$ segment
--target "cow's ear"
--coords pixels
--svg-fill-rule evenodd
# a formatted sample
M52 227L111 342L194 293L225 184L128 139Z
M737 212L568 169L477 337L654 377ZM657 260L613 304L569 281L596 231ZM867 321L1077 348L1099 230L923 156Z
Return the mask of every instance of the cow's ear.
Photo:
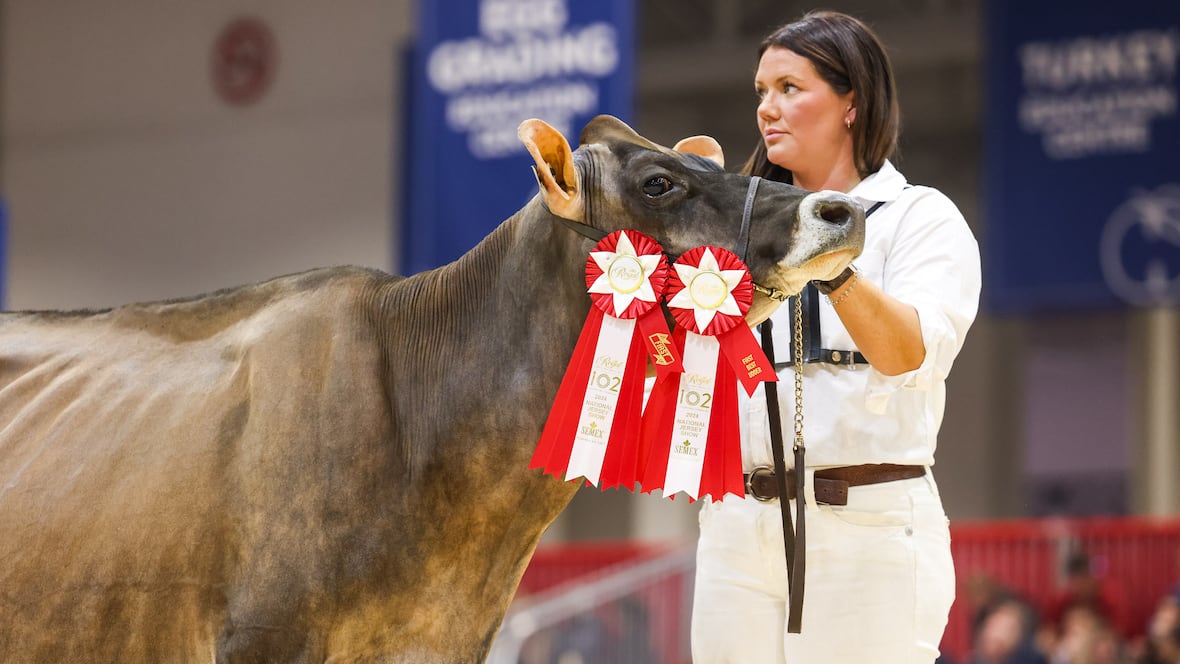
M685 153L694 154L706 158L724 168L724 158L723 151L720 145L716 140L709 136L703 135L699 135L683 139L674 146L674 150Z
M534 171L542 194L550 210L559 216L578 221L583 221L583 202L578 181L578 175L569 144L561 133L540 119L528 119L518 127L518 136L535 160Z

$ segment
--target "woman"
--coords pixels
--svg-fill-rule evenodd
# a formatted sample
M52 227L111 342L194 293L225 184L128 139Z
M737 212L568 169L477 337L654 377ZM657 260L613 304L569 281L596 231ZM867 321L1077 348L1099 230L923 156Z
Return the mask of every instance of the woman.
M803 365L806 464L806 589L801 634L786 632L788 588L779 500L762 494L767 483L748 482L747 497L711 502L702 507L692 634L694 662L911 664L934 661L955 591L947 519L930 469L945 401L944 382L977 310L981 276L977 244L960 212L946 196L929 187L910 185L888 160L898 143L899 111L891 65L879 40L863 22L839 13L817 11L772 33L762 44L754 84L758 99L756 118L762 138L745 171L813 190L838 190L856 197L868 212L864 250L850 269L817 287L828 296L818 305L820 362ZM772 465L765 398L760 390L744 405L743 458L745 471L764 481ZM778 361L791 358L789 311L784 305L773 317ZM780 410L789 436L794 412L793 368L781 369ZM816 491L833 483L848 482L847 505L821 491L818 505Z

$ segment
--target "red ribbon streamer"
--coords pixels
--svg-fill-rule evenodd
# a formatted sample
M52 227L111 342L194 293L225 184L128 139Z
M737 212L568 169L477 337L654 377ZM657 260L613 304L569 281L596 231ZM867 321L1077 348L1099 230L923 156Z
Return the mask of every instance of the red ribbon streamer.
M560 478L567 474L575 445L589 381L594 374L596 355L605 316L635 320L621 379L617 384L617 398L597 483L603 489L619 486L632 490L638 481L640 464L639 439L646 359L651 357L659 375L670 375L681 369L680 359L661 311L658 305L666 285L669 269L661 248L652 238L632 230L613 232L597 244L587 260L586 281L592 304L530 465ZM642 278L651 291L635 286L638 260L630 261L631 256L642 257L655 267ZM601 263L614 256L619 262L607 265L612 273L605 272ZM620 281L627 287L622 291L615 289Z
M730 251L714 247L699 247L683 254L676 263L678 269L670 273L666 298L677 326L673 337L683 356L689 333L716 337L720 347L713 375L708 428L697 497L708 495L718 500L728 493L744 495L736 386L739 380L750 394L760 381L777 381L777 376L744 320L753 296L752 280L744 263ZM665 488L672 450L688 441L673 440L678 400L686 398L682 388L683 376L678 374L658 380L649 398L642 422L641 442L645 462L640 481L642 492ZM699 276L707 286L707 296L686 292L686 277L695 283ZM724 280L726 291L724 299L716 286ZM700 300L712 299L707 307L701 306Z

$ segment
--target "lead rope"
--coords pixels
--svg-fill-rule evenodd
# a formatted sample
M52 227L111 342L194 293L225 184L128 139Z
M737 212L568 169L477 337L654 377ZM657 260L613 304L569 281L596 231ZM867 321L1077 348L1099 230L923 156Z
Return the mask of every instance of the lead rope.
M806 565L805 492L806 487L802 368L804 363L802 332L803 307L802 291L794 297L793 344L794 395L795 399L793 454L797 528L793 528L789 505L784 507L782 497L789 496L787 485L781 422L776 382L764 383L767 401L773 457L780 498L780 511L782 516L789 590L788 622L787 629L788 633L801 633L801 627ZM772 323L768 318L760 327L764 352L771 363L775 363L771 333ZM884 201L875 203L866 213L866 218L883 205Z
M800 633L801 629L806 561L805 499L805 460L802 366L804 366L802 332L802 294L795 296L795 308L793 358L795 408L794 419L794 475L796 492L796 519L797 527L788 575L790 599L788 618L788 633ZM784 508L780 499L780 510L789 511L789 505ZM789 494L781 492L781 497Z
M787 630L791 633L801 633L802 606L804 590L805 558L804 484L802 471L795 473L798 529L793 525L789 504L785 497L790 495L788 490L781 416L778 399L776 382L765 382L764 389L766 398L774 469L780 497L780 506L789 589L789 606ZM802 309L800 298L795 298L795 340L793 346L795 373L795 396L796 400L794 454L796 470L805 468L803 457L805 449L803 444L802 393L802 380L799 368L802 364ZM775 363L773 339L773 322L768 319L759 326L763 351L770 363Z

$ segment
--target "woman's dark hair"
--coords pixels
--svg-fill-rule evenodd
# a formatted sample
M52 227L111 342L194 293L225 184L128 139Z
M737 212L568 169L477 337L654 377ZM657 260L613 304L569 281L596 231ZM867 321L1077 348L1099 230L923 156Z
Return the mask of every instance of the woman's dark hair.
M815 11L774 31L760 44L758 59L770 48L784 48L808 59L821 77L841 96L852 90L856 115L852 128L855 165L861 178L876 172L896 150L899 135L900 115L892 66L882 44L871 28L855 18L839 12ZM765 143L761 139L741 172L781 181L792 182L791 172L768 161Z

